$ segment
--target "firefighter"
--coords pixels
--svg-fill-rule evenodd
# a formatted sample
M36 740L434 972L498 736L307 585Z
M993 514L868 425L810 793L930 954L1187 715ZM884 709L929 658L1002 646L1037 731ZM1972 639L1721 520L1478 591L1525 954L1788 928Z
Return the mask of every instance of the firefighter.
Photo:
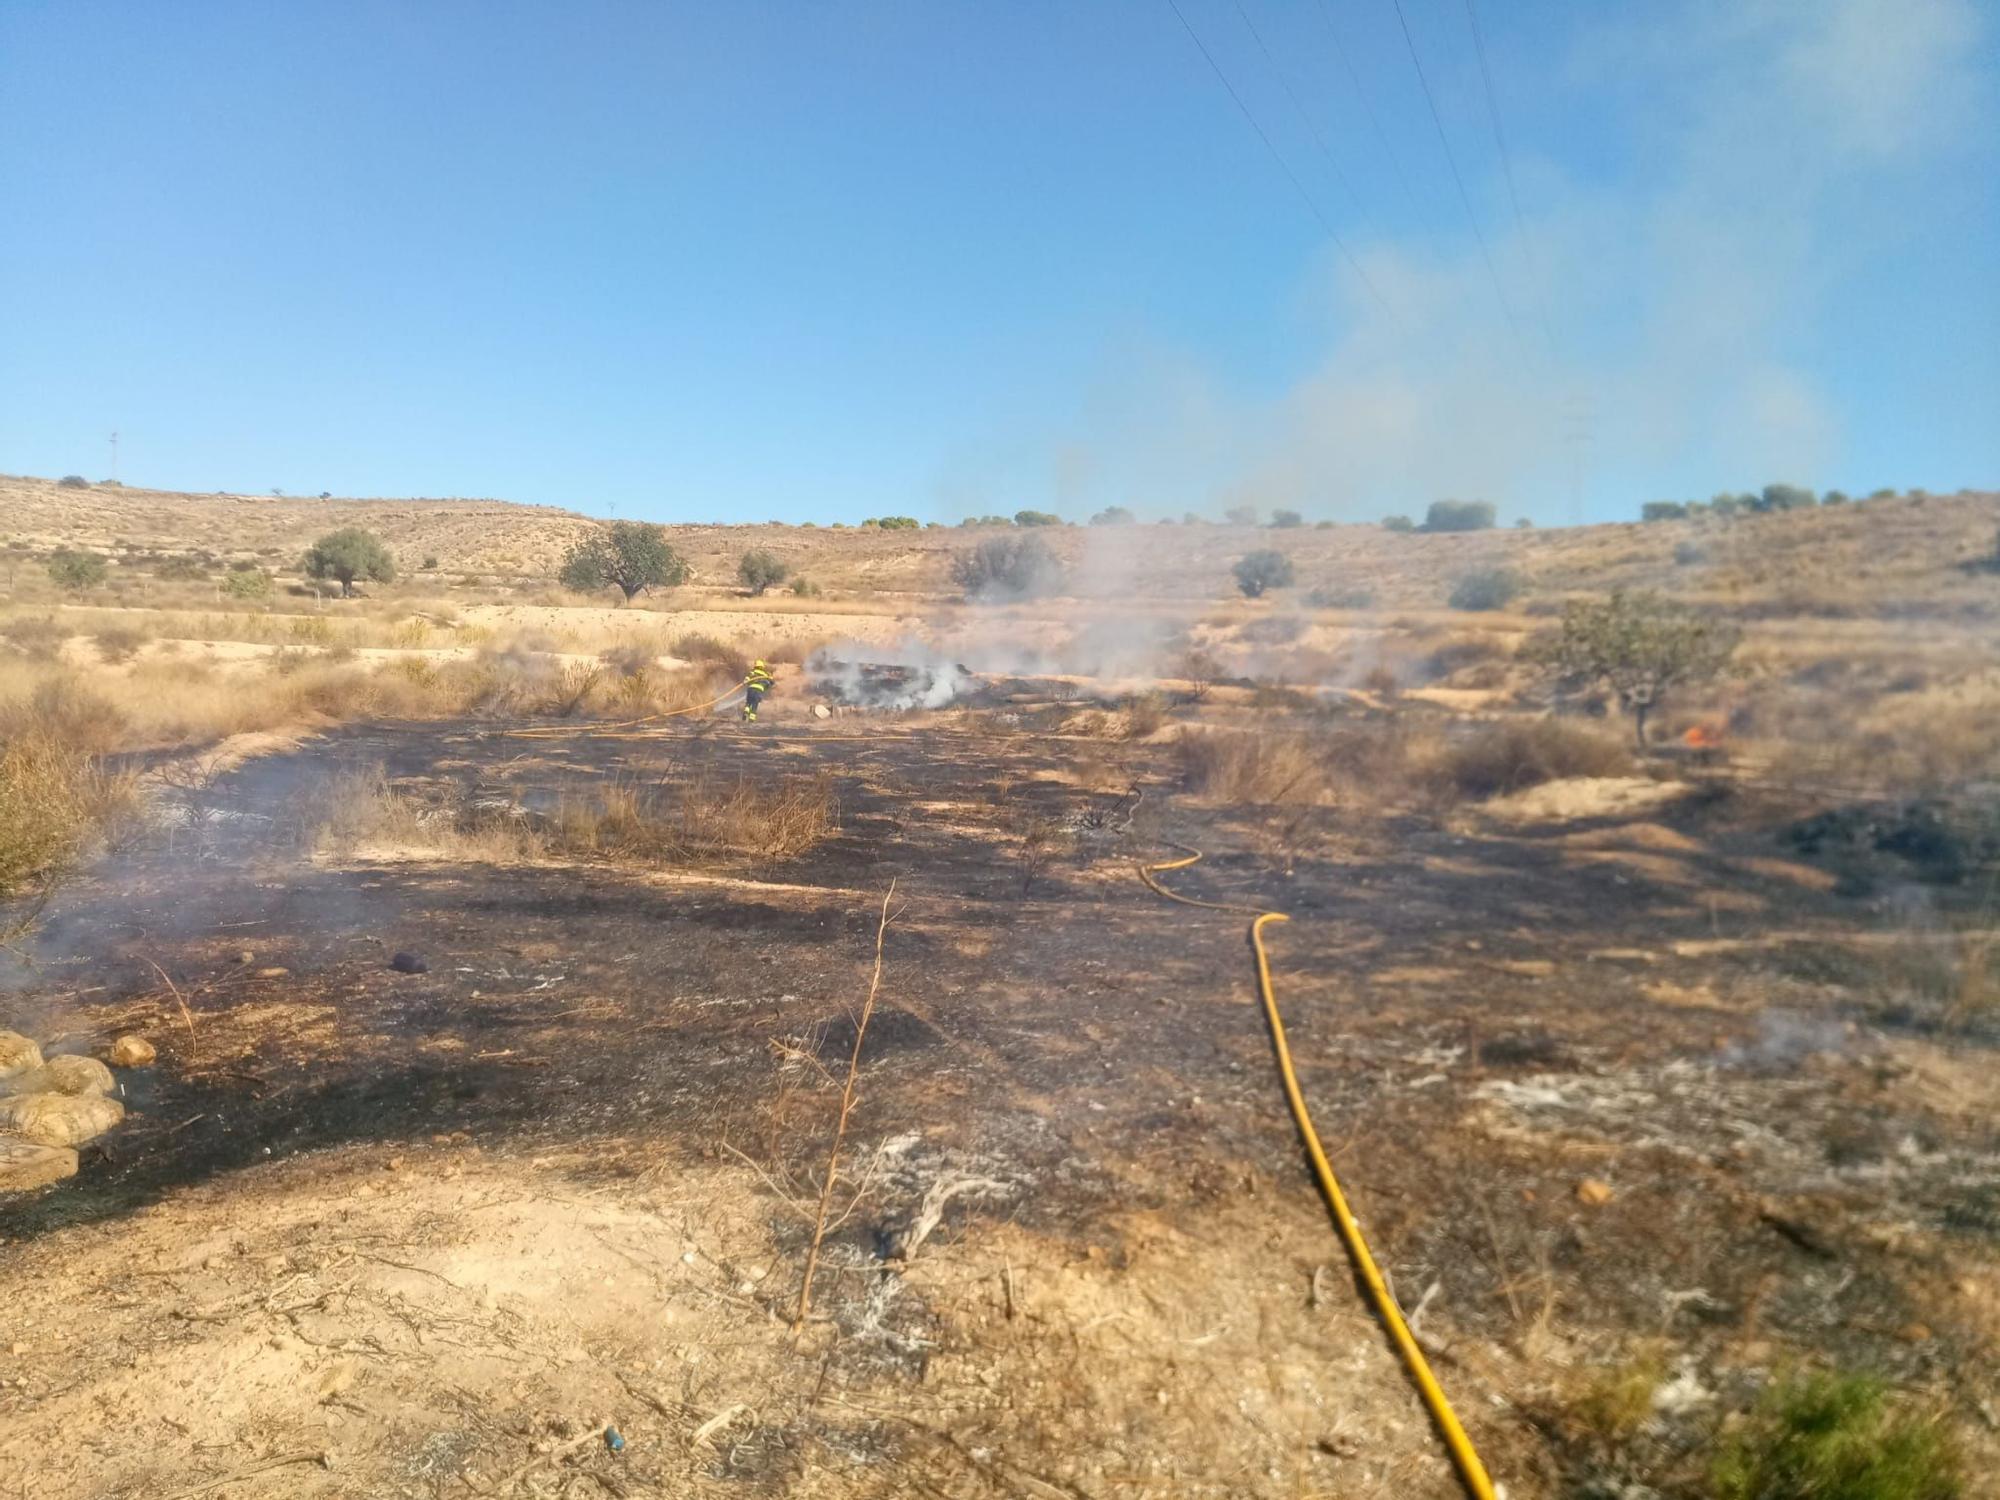
M756 660L742 684L745 696L742 714L743 722L756 722L758 715L758 709L763 697L774 687L774 681L766 661Z

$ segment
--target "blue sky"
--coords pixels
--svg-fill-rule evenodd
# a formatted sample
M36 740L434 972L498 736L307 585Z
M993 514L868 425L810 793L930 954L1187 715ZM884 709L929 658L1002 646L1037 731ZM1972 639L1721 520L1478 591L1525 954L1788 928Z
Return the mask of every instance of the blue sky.
M1663 0L1636 7L1544 0L1400 0L1452 154L1442 147L1392 0L1177 0L1276 152L1266 149L1166 0L850 3L134 3L4 0L0 24L0 470L105 477L115 428L127 482L201 490L498 496L664 520L836 519L1128 505L1146 515L1251 503L1352 520L1473 495L1546 523L1631 516L1640 502L1787 480L1850 489L2000 485L1999 16L1981 0Z

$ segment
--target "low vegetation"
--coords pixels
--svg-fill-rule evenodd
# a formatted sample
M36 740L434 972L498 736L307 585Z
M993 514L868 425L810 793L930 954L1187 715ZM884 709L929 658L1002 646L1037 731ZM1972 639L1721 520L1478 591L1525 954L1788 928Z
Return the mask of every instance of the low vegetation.
M13 941L31 928L43 905L99 839L134 812L137 800L131 776L110 770L72 737L71 726L47 714L45 703L14 707L0 722L0 942Z
M1842 1374L1811 1374L1781 1381L1765 1395L1742 1428L1726 1437L1713 1466L1711 1480L1716 1500L1957 1500L1972 1495L1954 1447L1943 1427L1935 1418L1895 1406L1884 1383L1872 1377Z
M371 766L344 773L322 784L301 811L308 845L335 856L414 853L485 862L568 859L647 867L783 860L805 855L838 831L838 805L831 777L824 775L715 779L699 776L684 784L627 777L603 785L566 790L547 813L534 813L516 804L437 800L436 795L397 788L378 766Z

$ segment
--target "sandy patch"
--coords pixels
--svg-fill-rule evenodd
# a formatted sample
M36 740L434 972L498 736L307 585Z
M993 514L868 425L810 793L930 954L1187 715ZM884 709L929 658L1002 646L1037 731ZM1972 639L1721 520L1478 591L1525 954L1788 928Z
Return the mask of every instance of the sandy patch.
M1688 794L1689 787L1637 777L1582 777L1560 779L1486 803L1483 811L1496 818L1510 822L1561 821L1624 816L1657 808Z

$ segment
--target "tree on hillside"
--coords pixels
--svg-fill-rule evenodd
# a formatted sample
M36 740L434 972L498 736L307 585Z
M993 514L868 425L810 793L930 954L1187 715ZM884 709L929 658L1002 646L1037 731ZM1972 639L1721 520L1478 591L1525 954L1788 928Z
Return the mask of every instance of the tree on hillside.
M1384 517L1381 523L1384 530L1396 533L1406 533L1411 532L1415 529L1415 525L1411 518L1405 515L1395 514Z
M1790 484L1773 483L1765 485L1761 493L1750 500L1750 509L1764 513L1812 507L1818 503L1818 497L1812 489Z
M1496 523L1496 508L1491 502L1448 500L1433 501L1428 508L1422 530L1429 532L1455 533L1491 529Z
M745 553L739 562L738 579L754 595L762 595L771 587L783 582L789 574L789 569L783 561L767 550L755 549Z
M78 489L89 488L89 481L80 475L70 474L63 476L56 482L58 487Z
M1283 553L1273 549L1262 549L1245 554L1234 566L1234 575L1240 591L1248 598L1262 597L1269 589L1290 586L1295 577L1292 561Z
M1016 512L1013 518L1014 524L1019 527L1033 527L1056 526L1061 524L1061 517L1052 513L1025 509Z
M371 532L358 527L346 527L322 536L306 552L302 564L305 573L316 580L335 579L340 583L342 597L350 597L356 578L386 583L394 580L395 568L393 558L381 540Z
M952 577L969 599L984 601L1027 598L1054 592L1061 582L1061 568L1050 548L1037 535L995 536L957 554L951 562Z
M67 548L58 548L50 557L47 566L49 577L59 587L70 592L79 592L103 584L107 578L108 568L105 558L98 554Z
M566 553L559 572L559 582L578 593L590 593L607 586L619 587L627 604L639 593L654 587L672 588L687 580L690 566L666 540L664 529L656 524L622 520L599 528L574 543Z
M1288 509L1279 509L1273 511L1269 526L1275 529L1293 529L1303 525L1303 517L1299 511Z
M1115 505L1109 506L1090 517L1090 524L1094 526L1125 525L1133 524L1135 517L1130 508Z
M1570 600L1547 657L1566 678L1609 686L1625 710L1633 715L1636 740L1644 748L1647 718L1674 686L1711 679L1722 670L1738 644L1740 632L1734 624L1654 595L1617 592L1602 600Z
M1260 513L1256 506L1246 504L1232 507L1225 512L1225 519L1228 524L1240 526L1257 526L1260 521Z
M1690 512L1688 504L1678 501L1659 500L1645 502L1641 509L1641 520L1647 522L1688 519Z

